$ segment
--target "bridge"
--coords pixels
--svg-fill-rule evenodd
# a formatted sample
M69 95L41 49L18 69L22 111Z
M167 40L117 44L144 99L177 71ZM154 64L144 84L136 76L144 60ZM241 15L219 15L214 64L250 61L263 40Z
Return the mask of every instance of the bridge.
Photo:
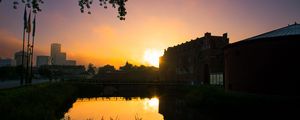
M164 91L168 90L173 91L176 89L181 88L187 86L191 86L190 82L182 82L184 81L178 82L157 81L140 81L120 80L102 80L92 79L89 79L85 80L68 80L62 81L62 82L74 84L79 85L79 89L80 88L83 88L80 90L91 90L98 93L101 96L115 96L113 97L120 96L124 97L129 96L147 96L160 95ZM81 84L83 86L81 87L80 87Z
M99 85L110 86L138 86L142 85L153 86L184 86L193 85L193 83L189 81L171 81L173 82L167 81L135 81L123 80L125 81L119 80L101 80L93 79L90 79L86 80L68 80L64 82L68 82L70 83L87 84Z

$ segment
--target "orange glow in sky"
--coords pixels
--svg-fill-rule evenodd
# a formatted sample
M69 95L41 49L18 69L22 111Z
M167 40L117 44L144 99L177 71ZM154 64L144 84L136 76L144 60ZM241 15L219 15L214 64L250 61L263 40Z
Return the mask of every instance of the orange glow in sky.
M163 55L163 51L161 49L161 51L153 49L147 49L144 54L144 59L148 64L152 66L159 67L159 57Z
M50 55L50 47L51 43L62 43L62 51L67 52L67 59L76 60L78 64L86 65L91 63L97 66L102 66L108 64L114 65L117 69L125 64L127 61L135 65L149 65L158 66L158 57L164 49L189 41L198 37L202 37L206 32L210 32L214 35L220 35L227 33L231 43L245 39L261 33L283 27L296 21L300 22L299 8L300 0L129 0L126 4L127 15L125 21L120 21L117 17L118 10L110 7L106 9L99 7L96 0L91 9L92 14L82 14L76 0L48 0L41 6L42 10L37 16L37 23L35 43L35 55ZM23 21L23 9L13 9L11 1L7 0L0 3L0 57L5 58L13 58L13 54L21 49Z

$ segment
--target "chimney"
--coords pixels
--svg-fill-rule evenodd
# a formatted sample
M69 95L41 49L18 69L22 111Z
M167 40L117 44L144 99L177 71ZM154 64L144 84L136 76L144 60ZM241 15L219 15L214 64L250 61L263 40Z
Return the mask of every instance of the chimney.
M211 33L207 32L205 33L205 37L210 37L211 35Z
M223 36L223 38L228 38L228 33L224 33Z

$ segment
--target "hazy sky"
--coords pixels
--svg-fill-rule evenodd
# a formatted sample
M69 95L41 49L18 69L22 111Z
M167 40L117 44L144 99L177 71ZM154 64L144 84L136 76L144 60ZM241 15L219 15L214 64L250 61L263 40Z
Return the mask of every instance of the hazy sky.
M117 12L114 8L104 9L99 7L96 0L93 6L91 15L80 13L78 4L78 0L44 0L45 4L41 5L42 12L38 13L36 39L36 55L49 55L51 43L57 42L62 44L62 51L67 52L67 59L73 59L77 60L79 64L85 64L92 63L98 66L106 64L112 64L118 67L128 61L135 64L147 64L143 59L144 54L147 49L162 50L180 43L203 36L205 32L210 32L214 35L221 35L226 32L229 34L230 42L235 42L265 32L292 24L296 21L300 23L300 0L128 0L126 6L128 14L125 21L120 21L117 17ZM7 57L12 58L14 53L21 49L23 21L23 14L24 6L20 5L18 10L13 10L13 5L11 0L3 0L0 4L0 57Z

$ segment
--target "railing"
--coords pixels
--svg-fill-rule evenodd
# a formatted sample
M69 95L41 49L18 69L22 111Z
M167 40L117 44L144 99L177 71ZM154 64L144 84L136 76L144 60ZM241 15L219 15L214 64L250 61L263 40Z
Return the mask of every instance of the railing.
M74 83L87 84L91 84L108 85L146 85L163 86L170 86L187 85L193 85L191 84L189 83L191 82L181 81L171 81L173 82L167 81L133 81L125 80L127 81L123 80L125 81L119 80L112 80L108 81L100 80L91 79L87 80L67 80L63 82Z

